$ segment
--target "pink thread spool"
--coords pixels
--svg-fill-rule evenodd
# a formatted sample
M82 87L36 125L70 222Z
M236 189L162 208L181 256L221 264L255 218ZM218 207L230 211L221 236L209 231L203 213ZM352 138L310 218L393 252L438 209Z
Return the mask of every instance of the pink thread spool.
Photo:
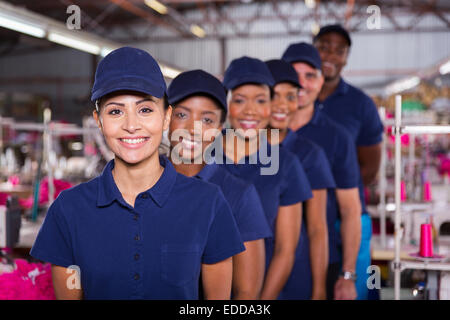
M420 253L419 251L420 256L425 257L433 257L433 253L432 232L432 228L431 224L425 223L421 224L420 245Z
M401 181L401 202L407 201L406 200L406 191L405 182L403 181Z
M426 181L424 184L424 192L423 197L425 202L429 202L432 201L431 186L431 185L429 181Z

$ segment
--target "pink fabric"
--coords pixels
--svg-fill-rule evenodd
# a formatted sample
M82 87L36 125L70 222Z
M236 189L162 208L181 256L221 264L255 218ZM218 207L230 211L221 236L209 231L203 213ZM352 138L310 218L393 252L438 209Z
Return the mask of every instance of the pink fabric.
M400 136L401 144L401 145L405 146L409 146L410 141L410 137L409 134L404 134ZM392 132L392 127L388 127L387 130L387 135L389 139L388 141L393 144L395 143L395 136Z
M39 205L44 204L48 202L48 179L46 176L41 183L39 201ZM73 186L68 182L67 181L54 179L54 188L55 192L54 197L56 198L59 194L62 191L71 187Z
M39 193L39 205L43 205L47 203L48 201L48 179L46 176L41 182ZM54 179L54 188L55 192L54 197L56 198L60 193L62 191L72 187L72 186L69 182L62 180ZM33 197L30 197L26 199L19 199L19 203L22 208L29 209L33 206Z
M4 193L0 192L0 205L5 206L7 203L7 199L9 195L6 193Z
M0 300L54 300L55 298L51 275L51 269L50 264L30 263L23 259L15 259L16 268L13 272L0 274Z
M410 137L409 134L404 134L400 136L401 144L403 146L409 146L410 141ZM389 136L391 143L395 144L395 135L391 135Z

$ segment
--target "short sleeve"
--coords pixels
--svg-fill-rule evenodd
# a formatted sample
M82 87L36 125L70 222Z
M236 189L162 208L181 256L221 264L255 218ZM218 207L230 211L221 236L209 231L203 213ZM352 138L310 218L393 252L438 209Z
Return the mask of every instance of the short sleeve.
M255 187L251 183L242 193L232 209L235 214L236 222L243 242L272 237L272 232L267 221L260 199Z
M281 167L283 178L280 200L280 206L285 206L292 205L296 203L305 201L312 198L312 193L310 185L308 179L302 166L298 158L286 150L284 154L280 153L280 158L284 156L283 163L282 169Z
M32 248L30 252L30 255L39 260L60 266L67 267L74 264L73 257L72 243L71 242L69 225L63 215L63 211L60 202L61 197L58 197L52 204L49 209Z
M304 159L303 164L304 169L312 189L315 190L333 188L337 187L336 186L330 166L325 154L323 150L319 147L313 148L309 155Z
M371 98L365 95L361 107L363 111L362 115L361 124L361 129L356 142L357 146L368 146L380 143L382 140L382 135L384 128L382 123L377 109L375 104Z
M360 176L359 168L356 151L356 148L349 134L343 131L338 131L335 133L342 133L335 136L337 147L335 151L335 155L332 167L333 176L336 184L336 188L343 189L354 188L359 186L359 174Z
M245 250L245 248L242 242L241 237L229 205L226 201L221 191L217 189L218 191L213 208L215 214L209 230L206 246L202 258L202 263L209 264L213 264L222 261Z

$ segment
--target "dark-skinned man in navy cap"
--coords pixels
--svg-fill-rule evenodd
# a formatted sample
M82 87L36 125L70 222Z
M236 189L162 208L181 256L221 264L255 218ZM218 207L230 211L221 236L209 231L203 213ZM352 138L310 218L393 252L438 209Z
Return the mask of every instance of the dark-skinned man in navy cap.
M370 250L370 242L372 231L371 219L365 206L364 187L374 182L380 165L381 157L381 146L383 126L373 100L362 91L346 82L342 77L341 73L347 62L352 42L348 32L340 24L323 26L313 40L314 46L318 49L322 62L322 70L325 80L316 103L319 108L332 119L341 124L349 131L356 145L361 175L359 186L360 197L362 206L362 215L361 219L362 229L361 247L357 263L357 271L362 281L357 282L358 299L368 299L368 289L366 283L367 275L366 271L371 263ZM364 279L361 278L364 274Z

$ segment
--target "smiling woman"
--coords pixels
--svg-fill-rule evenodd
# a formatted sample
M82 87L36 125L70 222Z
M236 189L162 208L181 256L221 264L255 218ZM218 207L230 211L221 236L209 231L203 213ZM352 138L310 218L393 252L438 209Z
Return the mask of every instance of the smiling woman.
M201 156L211 145L216 138L220 140L220 133L227 114L226 92L220 81L212 75L202 70L193 70L182 73L173 80L168 89L169 100L174 108L173 116L169 128L169 133L172 151L179 149L175 152L171 152L171 159L175 168L179 173L209 182L220 187L231 208L246 248L245 251L233 257L233 278L232 285L233 299L240 299L253 300L259 297L264 275L264 238L271 237L271 232L264 215L261 202L254 186L234 176L216 164L203 161ZM173 139L176 131L184 131L185 135L180 138L178 134ZM174 159L179 156L185 161L177 163ZM198 126L200 130L196 130Z
M123 161L130 164L137 164L144 160L157 163L159 154L156 151L161 142L163 130L167 129L170 120L171 110L165 111L163 105L163 99L140 93L123 91L124 92L116 92L103 98L100 103L100 112L94 111L93 116L102 132L109 147L116 154L116 167L118 161Z
M93 116L115 158L108 163L100 176L64 192L51 205L31 252L35 258L52 263L52 274L56 299L197 299L200 274L206 299L229 299L231 294L232 264L231 257L245 250L229 206L219 188L197 179L189 178L177 173L168 159L160 156L158 150L164 130L168 129L172 110L167 104L165 80L156 61L145 51L124 46L112 52L98 64L91 100L97 104ZM75 288L69 284L74 265L79 272L81 286Z
M292 153L280 147L279 154L276 160L279 164L279 168L271 174L260 174L262 168L266 166L258 150L252 151L251 145L257 144L258 149L267 148L271 154L279 147L268 144L264 132L269 125L271 116L271 98L274 82L273 76L265 63L258 59L246 57L242 57L232 61L225 73L223 84L231 93L231 99L229 105L229 120L232 128L236 130L236 138L244 141L243 148L230 148L226 139L224 143L224 154L229 160L223 165L229 172L254 184L260 198L266 218L274 237L265 239L266 270L261 295L261 299L277 299L287 280L294 264L295 252L300 234L302 211L302 202L312 197L311 190L302 166ZM251 157L256 158L257 162L250 162Z

